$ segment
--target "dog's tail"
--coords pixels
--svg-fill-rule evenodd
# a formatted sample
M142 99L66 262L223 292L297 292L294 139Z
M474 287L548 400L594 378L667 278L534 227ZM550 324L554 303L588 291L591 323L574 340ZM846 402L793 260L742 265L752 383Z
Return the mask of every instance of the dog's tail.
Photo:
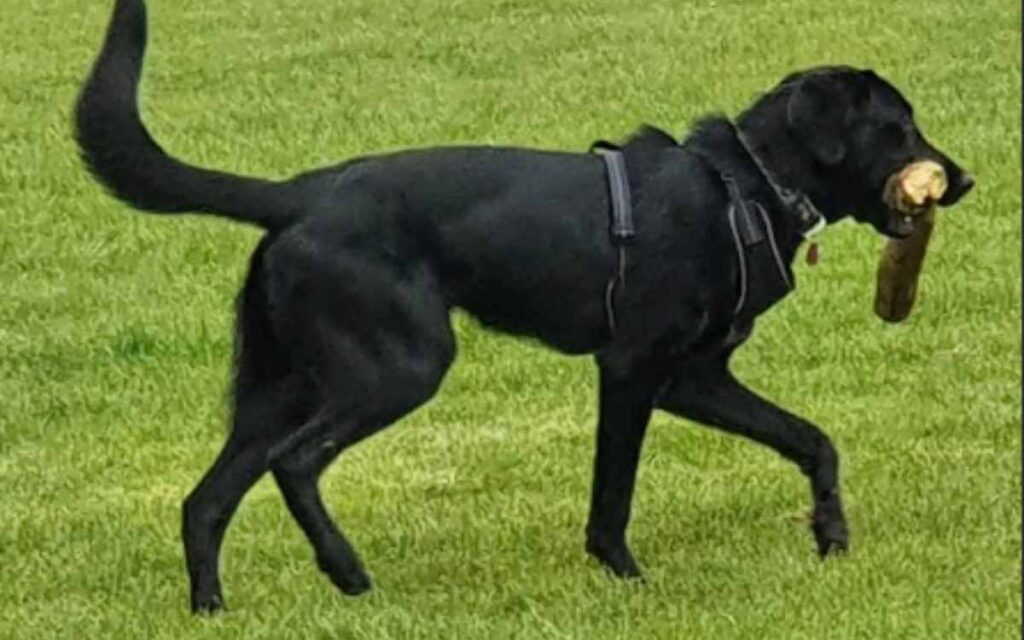
M143 0L117 0L102 49L80 93L75 110L76 137L83 160L91 172L113 195L137 209L159 213L210 213L257 225L269 230L281 229L300 217L297 205L289 196L287 184L238 176L191 166L168 155L152 138L141 121L137 96L146 44L146 10Z

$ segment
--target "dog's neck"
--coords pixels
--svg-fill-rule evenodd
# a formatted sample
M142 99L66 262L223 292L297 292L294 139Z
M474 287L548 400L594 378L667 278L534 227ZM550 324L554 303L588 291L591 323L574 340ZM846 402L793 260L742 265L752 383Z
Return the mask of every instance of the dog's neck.
M763 98L736 119L736 129L745 141L745 145L752 155L756 156L777 183L786 188L798 191L807 196L831 224L842 219L850 208L849 203L845 204L833 177L827 176L828 170L819 163L804 145L792 136L786 121L786 109L781 104L788 97L784 91Z
M821 231L827 223L825 216L814 204L812 200L803 192L782 186L774 177L772 172L752 149L750 142L737 127L735 132L738 140L767 183L774 193L778 202L796 218L798 232L805 238L809 238Z
M745 132L724 117L713 117L697 123L684 145L699 154L721 174L730 173L744 193L765 205L783 257L788 262L792 262L798 248L818 221L823 212L819 212L816 198L791 181L787 174L776 170L770 154L760 150L767 147L762 137ZM811 204L804 210L794 205L794 198L808 198Z

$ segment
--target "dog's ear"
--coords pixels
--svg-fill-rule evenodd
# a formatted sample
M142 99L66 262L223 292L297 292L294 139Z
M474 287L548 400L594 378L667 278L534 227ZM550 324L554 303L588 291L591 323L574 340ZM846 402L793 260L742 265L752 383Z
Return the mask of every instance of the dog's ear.
M843 141L843 127L846 111L849 106L846 94L834 79L827 76L806 78L795 87L788 100L787 107L787 124L798 140L808 147L818 160L827 165L835 165L841 162L846 153L846 147Z

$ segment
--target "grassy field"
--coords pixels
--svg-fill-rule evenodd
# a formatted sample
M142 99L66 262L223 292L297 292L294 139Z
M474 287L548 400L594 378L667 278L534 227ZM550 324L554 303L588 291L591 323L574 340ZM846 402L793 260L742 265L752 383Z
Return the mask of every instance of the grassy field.
M801 517L808 505L807 485L797 470L766 449L659 414L644 450L630 539L650 581L641 588L607 579L582 550L592 455L595 378L590 360L561 358L530 344L488 334L466 317L457 317L461 356L438 397L401 424L344 455L324 478L325 498L368 563L377 589L359 600L341 597L315 569L309 548L268 479L251 491L227 535L223 572L229 614L210 620L188 615L178 506L222 445L233 298L256 232L213 219L159 219L134 214L102 194L79 166L69 136L70 104L103 34L109 2L0 0L0 541L0 638L137 638L998 638L1018 637L1020 623L1021 7L1005 0L874 1L608 0L302 0L154 0L143 109L157 139L191 162L276 177L364 152L446 142L504 143L581 150L597 137L620 138L645 120L681 134L693 119L713 109L733 114L791 70L831 61L872 67L904 89L929 137L975 174L979 187L960 207L941 215L914 316L901 326L884 326L871 312L879 237L848 222L827 233L820 267L798 267L799 291L767 316L737 359L741 377L779 403L825 426L841 452L853 547L847 558L820 563Z

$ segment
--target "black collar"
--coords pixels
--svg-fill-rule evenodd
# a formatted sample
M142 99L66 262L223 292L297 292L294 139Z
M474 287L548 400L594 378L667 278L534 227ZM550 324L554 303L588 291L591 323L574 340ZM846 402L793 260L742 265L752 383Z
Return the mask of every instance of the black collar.
M738 141L748 155L776 196L783 208L794 215L799 221L798 231L803 238L809 239L821 232L827 224L827 219L813 203L809 197L801 191L781 186L774 178L763 162L754 151L737 125L733 124L733 128Z

